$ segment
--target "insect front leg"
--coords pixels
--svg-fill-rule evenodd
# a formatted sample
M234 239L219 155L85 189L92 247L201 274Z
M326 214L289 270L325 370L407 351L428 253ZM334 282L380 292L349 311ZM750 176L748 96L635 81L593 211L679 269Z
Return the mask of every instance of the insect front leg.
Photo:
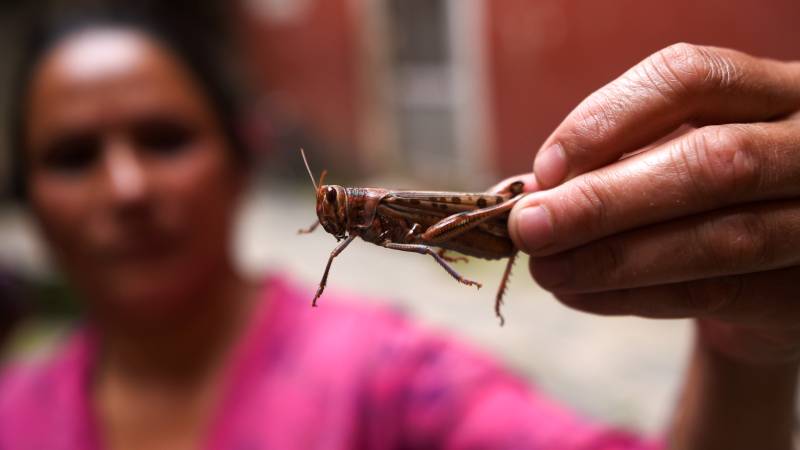
M404 238L403 243L410 244L414 244L419 243L420 239L419 240L421 225L418 223L413 223L409 228ZM441 259L449 263L452 263L460 261L466 262L470 261L464 256L460 256L452 257L446 255L447 249L440 248L436 253Z
M314 223L307 228L304 228L298 229L297 234L307 234L311 233L320 225L320 221L316 220Z
M317 300L322 294L326 285L327 281L328 274L332 264L333 259L337 256L355 239L356 235L351 235L337 245L337 246L331 253L328 261L321 281L315 296L312 302L312 306L314 307L318 306L316 305Z
M479 289L482 285L481 284L463 277L439 255L430 247L420 244L404 244L385 241L379 245L386 248L409 252L413 252L432 256L451 276L461 283L470 286L475 286Z

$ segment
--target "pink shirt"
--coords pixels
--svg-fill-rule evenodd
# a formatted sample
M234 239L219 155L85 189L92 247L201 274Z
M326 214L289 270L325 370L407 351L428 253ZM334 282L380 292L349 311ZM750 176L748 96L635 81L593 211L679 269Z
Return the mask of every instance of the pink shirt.
M436 449L467 450L491 449L640 450L660 448L627 434L583 421L495 364L492 360L440 335L421 329L395 313L378 307L348 302L327 294L318 308L310 308L311 291L300 289L281 279L272 279L265 283L263 298L249 328L232 355L224 397L205 439L207 449L253 450ZM104 447L88 395L91 369L97 358L97 342L87 330L78 330L52 359L34 365L7 370L0 380L0 450L90 450Z

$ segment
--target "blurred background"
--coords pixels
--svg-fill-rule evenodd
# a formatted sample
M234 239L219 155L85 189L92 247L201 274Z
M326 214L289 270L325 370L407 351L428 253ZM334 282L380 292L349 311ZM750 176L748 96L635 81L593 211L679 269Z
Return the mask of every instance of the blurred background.
M213 0L136 2L141 8L213 41L241 96L239 127L255 155L251 190L243 205L235 251L243 267L254 276L270 270L284 271L309 286L317 283L335 239L321 231L309 236L296 236L295 231L315 220L313 191L296 149L304 146L314 170L329 169L329 183L414 189L480 190L506 176L529 171L538 145L581 99L651 53L676 41L729 47L762 56L784 59L800 59L800 3L795 0L688 1L646 2L631 0ZM465 276L482 281L487 288L477 292L457 284L429 258L386 250L358 241L334 263L329 289L353 292L403 308L418 319L468 339L585 414L640 430L657 431L667 420L691 338L691 324L684 321L652 321L630 318L597 318L566 309L533 284L526 272L527 261L519 261L506 298L506 327L500 328L492 313L493 293L504 263L475 260L461 266ZM56 344L79 312L48 256L28 211L11 200L9 182L0 187L0 344L5 341L5 358L31 358ZM27 28L36 15L61 13L91 2L5 0L0 6L0 112L0 180L8 180L8 88Z

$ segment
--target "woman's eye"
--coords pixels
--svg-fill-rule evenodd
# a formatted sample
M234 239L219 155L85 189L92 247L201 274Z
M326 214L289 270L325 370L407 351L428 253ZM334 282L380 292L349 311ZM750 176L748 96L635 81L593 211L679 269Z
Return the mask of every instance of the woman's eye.
M47 169L63 173L72 174L79 173L89 169L96 163L100 150L100 143L99 138L89 135L84 136L73 136L60 139L51 144L45 151L43 162Z
M181 152L186 149L191 142L194 136L193 131L188 127L182 124L165 120L155 120L137 124L133 130L133 137L138 147L158 155L170 156Z

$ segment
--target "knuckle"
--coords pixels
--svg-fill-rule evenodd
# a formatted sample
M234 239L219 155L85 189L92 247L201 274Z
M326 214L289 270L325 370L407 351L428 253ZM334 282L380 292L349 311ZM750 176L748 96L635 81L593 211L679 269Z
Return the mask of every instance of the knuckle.
M745 196L758 188L760 181L760 170L758 156L754 150L752 135L740 127L732 125L705 127L690 134L679 148L678 154L672 157L686 180L690 182L696 194L714 199L720 203L727 203L734 196Z
M642 88L643 92L652 91L667 99L670 99L679 95L685 90L685 86L662 64L658 61L656 57L649 57L640 64L635 67L624 77L636 86Z
M575 138L589 137L593 140L602 140L608 136L615 128L615 117L617 117L620 106L615 98L620 98L606 91L611 88L607 88L595 92L588 96L575 110L573 114L574 121L574 125L572 133Z
M704 248L711 263L724 270L731 271L761 267L770 261L772 251L769 231L763 220L757 213L749 212L743 212L729 215L707 222L702 233L699 245Z
M685 43L677 43L669 46L658 52L650 59L655 67L663 68L663 70L670 74L671 79L675 85L680 86L685 91L694 90L709 76L710 68L706 54L697 46Z
M738 76L737 66L727 57L714 48L684 43L676 43L661 50L647 60L662 74L666 74L666 79L673 88L678 87L684 92L694 93L700 90L722 88L727 87L734 83Z
M594 272L594 276L597 284L603 287L616 287L624 284L626 275L625 264L626 259L624 250L618 242L614 239L605 239L592 245L589 254L590 260L587 260L585 266Z
M627 254L624 247L614 238L609 238L592 243L570 252L571 266L580 270L573 270L569 280L556 287L555 292L567 292L571 290L587 290L615 288L624 285L628 276Z
M673 56L677 52L668 46L668 48L655 53L645 59L627 73L625 77L633 83L646 89L652 89L667 99L679 96L687 92L692 84L690 78L694 76L694 70L684 67L684 59Z
M596 236L602 235L604 230L608 229L608 218L610 214L609 208L611 204L604 189L601 186L605 185L601 177L594 173L589 173L582 176L581 181L575 184L577 199L574 200L578 205L577 211L581 211L587 217L579 217L576 222L586 226L591 235Z

